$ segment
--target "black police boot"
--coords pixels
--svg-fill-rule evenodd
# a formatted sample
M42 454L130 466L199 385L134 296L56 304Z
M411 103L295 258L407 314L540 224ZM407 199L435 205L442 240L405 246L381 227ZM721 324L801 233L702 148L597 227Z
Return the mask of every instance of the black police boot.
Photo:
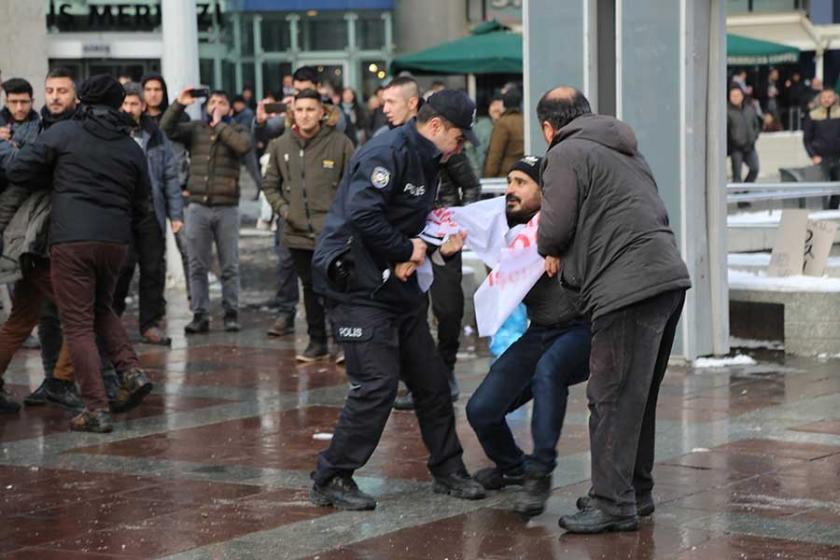
M521 469L513 472L505 473L498 467L489 467L480 470L474 473L473 478L486 490L499 490L507 486L511 486L515 485L520 486L524 483L524 474Z
M351 475L339 475L333 477L326 483L322 485L314 483L310 491L310 501L317 506L332 506L338 509L356 511L366 511L376 509L376 500L371 496L366 494L359 489Z
M279 316L271 327L267 332L268 335L274 337L280 337L294 334L295 330L295 313L284 313Z
M296 360L305 363L309 363L327 359L329 358L328 346L326 340L321 341L319 340L310 339L310 340L304 352L296 355Z
M485 498L486 494L482 485L477 482L465 471L458 471L445 476L435 476L433 486L434 493L441 494L447 494L453 497L468 500L476 500Z
M637 514L640 517L649 517L655 512L655 505L651 494L649 492L648 494L636 496ZM577 499L576 504L577 508L581 511L595 507L593 500L590 496L582 496Z
M209 319L206 314L196 313L191 322L184 327L185 334L197 334L209 332Z
M514 502L514 511L525 516L537 516L543 513L547 501L551 493L551 474L545 475L541 475L534 473L528 473L525 477L523 488L517 492Z
M47 404L46 387L46 379L44 379L37 389L30 394L24 398L24 404L28 406L39 406Z
M224 330L227 332L238 332L241 330L241 326L238 320L238 313L235 311L227 311L224 316L223 321Z
M4 388L4 381L0 377L0 413L5 414L11 414L18 413L20 409L20 404L13 400Z
M572 533L589 534L593 534L609 532L636 531L639 527L639 519L637 515L623 516L615 516L604 512L596 507L583 510L575 514L561 517L558 522L559 526Z
M46 379L45 384L46 398L48 402L73 410L81 410L85 408L75 385L72 381L67 381L56 379Z

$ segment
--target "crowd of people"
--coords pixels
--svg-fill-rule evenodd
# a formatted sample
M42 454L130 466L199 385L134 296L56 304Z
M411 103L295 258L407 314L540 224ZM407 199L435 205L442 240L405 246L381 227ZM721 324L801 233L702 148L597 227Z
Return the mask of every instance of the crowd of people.
M574 533L637 530L640 516L651 516L656 400L690 281L652 175L629 126L612 117L593 114L582 92L563 86L544 93L535 112L548 148L543 156L524 155L520 88L510 84L491 100L489 121L475 121L476 105L464 92L437 85L426 96L411 76L397 77L378 92L365 110L352 91L321 83L314 68L303 67L283 80L281 93L256 101L250 88L234 98L224 91L187 87L170 104L165 81L158 73L144 76L139 85L99 74L77 86L69 72L56 68L45 78L43 110L34 112L34 88L20 78L3 82L6 102L0 126L0 230L3 239L0 280L13 284L12 313L0 329L0 369L5 370L15 352L38 325L46 380L25 403L53 402L78 411L69 425L74 431L111 432L112 416L138 406L153 387L138 361L120 317L135 268L139 268L139 325L145 342L166 345L164 283L167 226L175 237L186 270L192 318L184 333L197 337L211 327L208 279L214 244L220 261L224 331L239 331L240 168L255 174L275 216L279 314L269 336L293 334L300 279L309 341L297 361L344 361L350 388L329 446L319 454L309 498L317 505L356 510L375 509L376 500L359 489L352 476L374 453L392 408L415 410L428 454L434 492L475 501L507 485L519 486L513 509L527 516L541 514L549 497L570 386L588 381L593 486L559 524ZM467 206L479 200L482 175L507 178L504 217L510 227L539 222L536 247L545 260L542 276L523 298L531 325L498 359L466 405L467 417L493 466L470 475L463 461L453 406L460 393L455 373L464 304L461 255L469 233L462 229L436 241L420 236L433 209ZM533 399L532 453L526 455L513 438L504 416ZM20 406L0 386L0 411L14 413ZM202 118L190 119L185 108L202 100ZM427 320L429 304L437 321L437 342ZM409 390L397 397L400 380ZM430 285L419 278L428 269Z
M835 88L824 87L822 80L815 77L806 84L801 80L800 73L795 71L784 83L779 79L779 69L770 69L763 96L756 95L754 86L748 84L748 73L744 70L732 74L727 92L727 152L731 165L731 180L735 183L750 183L757 179L760 168L760 158L755 146L762 132L777 132L787 129L802 130L804 149L813 166L818 166L824 179L834 181L840 180L840 102ZM837 208L840 203L840 197L830 197L829 208ZM747 174L743 175L743 167L747 166ZM785 128L782 121L788 123Z

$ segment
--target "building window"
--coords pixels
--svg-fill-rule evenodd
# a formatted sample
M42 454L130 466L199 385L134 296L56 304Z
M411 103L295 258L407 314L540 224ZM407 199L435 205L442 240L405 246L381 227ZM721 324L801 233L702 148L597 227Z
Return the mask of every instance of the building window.
M262 64L262 75L264 95L270 91L279 99L283 98L282 91L282 76L292 74L292 66L290 62L269 61Z
M264 16L261 29L262 41L262 50L265 52L283 52L289 50L291 46L291 38L289 22L284 18L279 18L268 16Z
M342 51L348 46L348 35L347 22L342 14L328 14L326 15L305 16L301 19L300 26L300 48L304 51Z
M361 67L358 75L361 76L360 93L365 100L375 92L376 88L382 85L388 80L387 67L384 60L365 60L361 62Z
M199 58L199 75L201 84L210 86L212 90L214 89L216 82L214 67L214 60L206 58Z
M360 14L357 23L357 39L358 47L362 50L381 50L385 45L385 22L380 13L374 13L370 14Z
M252 18L243 15L239 20L239 24L241 47L241 54L244 56L253 56L255 51L254 38L254 30Z

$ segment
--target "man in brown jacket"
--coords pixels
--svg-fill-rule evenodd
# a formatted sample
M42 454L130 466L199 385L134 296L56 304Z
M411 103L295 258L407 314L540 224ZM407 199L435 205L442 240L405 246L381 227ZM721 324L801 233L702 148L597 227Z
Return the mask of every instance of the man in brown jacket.
M485 162L483 177L504 177L510 170L512 166L524 156L524 120L520 108L522 97L520 91L513 86L503 94L504 113L495 124L491 137Z
M228 95L222 90L212 91L206 103L205 120L181 122L181 117L186 107L196 100L186 88L167 110L161 120L160 127L173 140L184 144L190 153L190 174L187 191L189 203L185 212L186 232L188 247L191 305L194 318L185 328L186 334L205 333L209 331L209 292L208 273L212 256L212 244L215 239L220 262L225 331L238 332L239 262L239 232L240 218L238 204L240 195L239 182L240 158L249 152L251 145L250 131L230 120L231 108Z
M285 224L282 238L292 255L297 274L303 286L309 342L304 352L296 356L299 361L310 362L326 358L328 354L324 306L313 292L311 268L316 239L323 228L324 221L335 196L336 190L353 152L353 145L349 138L325 122L325 109L319 94L314 89L306 89L295 96L293 115L294 124L280 137L269 144L270 161L262 184L263 191L275 212L282 217Z

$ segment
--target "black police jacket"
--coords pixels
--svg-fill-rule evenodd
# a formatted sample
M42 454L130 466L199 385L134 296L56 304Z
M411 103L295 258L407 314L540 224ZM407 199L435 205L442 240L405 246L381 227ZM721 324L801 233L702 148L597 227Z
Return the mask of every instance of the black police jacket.
M423 296L414 273L405 283L393 276L394 265L410 260L413 250L410 239L419 235L425 226L428 213L433 209L437 193L439 167L441 154L431 141L419 134L414 119L402 126L378 135L360 149L350 161L315 247L313 258L313 280L315 291L334 303L342 302L391 308L417 305L422 301Z

